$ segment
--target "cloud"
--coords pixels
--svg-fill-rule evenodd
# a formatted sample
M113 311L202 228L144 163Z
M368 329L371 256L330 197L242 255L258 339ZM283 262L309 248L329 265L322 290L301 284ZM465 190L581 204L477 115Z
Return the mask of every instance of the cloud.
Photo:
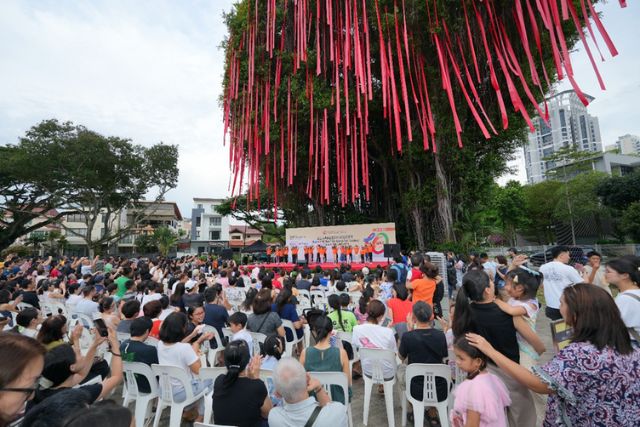
M131 138L136 143L151 145L160 141L180 146L180 184L166 197L177 201L183 213L189 213L193 196L222 197L227 196L228 170L228 150L222 146L222 114L218 105L222 84L224 54L218 47L226 35L221 12L230 10L232 1L211 2L103 1L74 4L63 2L1 2L0 7L0 55L3 59L0 76L0 143L15 142L29 127L48 117L74 121L104 134Z

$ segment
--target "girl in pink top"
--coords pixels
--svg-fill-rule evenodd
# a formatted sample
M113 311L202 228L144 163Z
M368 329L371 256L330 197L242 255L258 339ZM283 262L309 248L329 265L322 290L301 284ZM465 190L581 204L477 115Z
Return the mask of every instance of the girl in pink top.
M467 379L460 384L454 391L454 405L450 415L451 422L453 427L473 426L488 427L507 427L508 425L505 408L512 403L505 385L498 377L487 371L487 357L477 349L471 346L465 337L459 337L454 344L454 351L458 368L468 373Z

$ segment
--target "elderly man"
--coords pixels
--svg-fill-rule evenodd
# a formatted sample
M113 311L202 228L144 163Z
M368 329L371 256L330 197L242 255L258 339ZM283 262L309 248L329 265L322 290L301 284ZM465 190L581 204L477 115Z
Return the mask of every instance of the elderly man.
M287 357L280 360L273 373L275 387L277 394L283 398L284 406L274 408L270 411L268 421L270 427L298 427L302 426L331 427L344 426L348 425L346 409L341 403L331 402L330 398L318 380L307 374L303 366L295 359ZM309 396L310 391L315 392L317 400Z

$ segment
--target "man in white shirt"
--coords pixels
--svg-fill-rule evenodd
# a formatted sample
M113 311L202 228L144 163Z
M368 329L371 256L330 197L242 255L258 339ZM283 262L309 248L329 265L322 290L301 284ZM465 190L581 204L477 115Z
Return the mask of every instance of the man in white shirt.
M481 253L480 256L480 261L483 267L486 274L488 274L491 280L494 281L497 273L497 264L494 262L489 260L489 257L487 253Z
M570 249L566 246L557 246L551 249L552 261L541 266L540 271L543 275L543 282L544 294L546 302L545 315L552 321L558 320L562 318L559 308L560 304L560 297L564 289L569 286L577 283L581 283L583 280L579 273L572 267L568 265L570 258Z
M99 304L93 301L93 297L96 295L96 291L94 285L89 285L84 287L82 291L84 298L76 304L75 312L81 313L93 318L94 314L99 312Z
M333 402L319 381L307 374L303 366L295 359L287 357L281 359L274 370L273 375L276 391L284 399L284 405L272 409L269 413L268 422L270 427L299 427L307 424L316 427L335 427L348 425L346 407L341 403ZM315 392L316 398L308 396L311 391Z

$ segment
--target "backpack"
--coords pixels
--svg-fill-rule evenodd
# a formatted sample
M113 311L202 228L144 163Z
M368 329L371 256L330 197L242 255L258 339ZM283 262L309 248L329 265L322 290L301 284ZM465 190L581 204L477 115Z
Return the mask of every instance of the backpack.
M406 282L408 273L408 268L403 264L399 264L397 263L393 265L392 264L391 268L396 270L398 274L398 280L399 282L404 284Z

